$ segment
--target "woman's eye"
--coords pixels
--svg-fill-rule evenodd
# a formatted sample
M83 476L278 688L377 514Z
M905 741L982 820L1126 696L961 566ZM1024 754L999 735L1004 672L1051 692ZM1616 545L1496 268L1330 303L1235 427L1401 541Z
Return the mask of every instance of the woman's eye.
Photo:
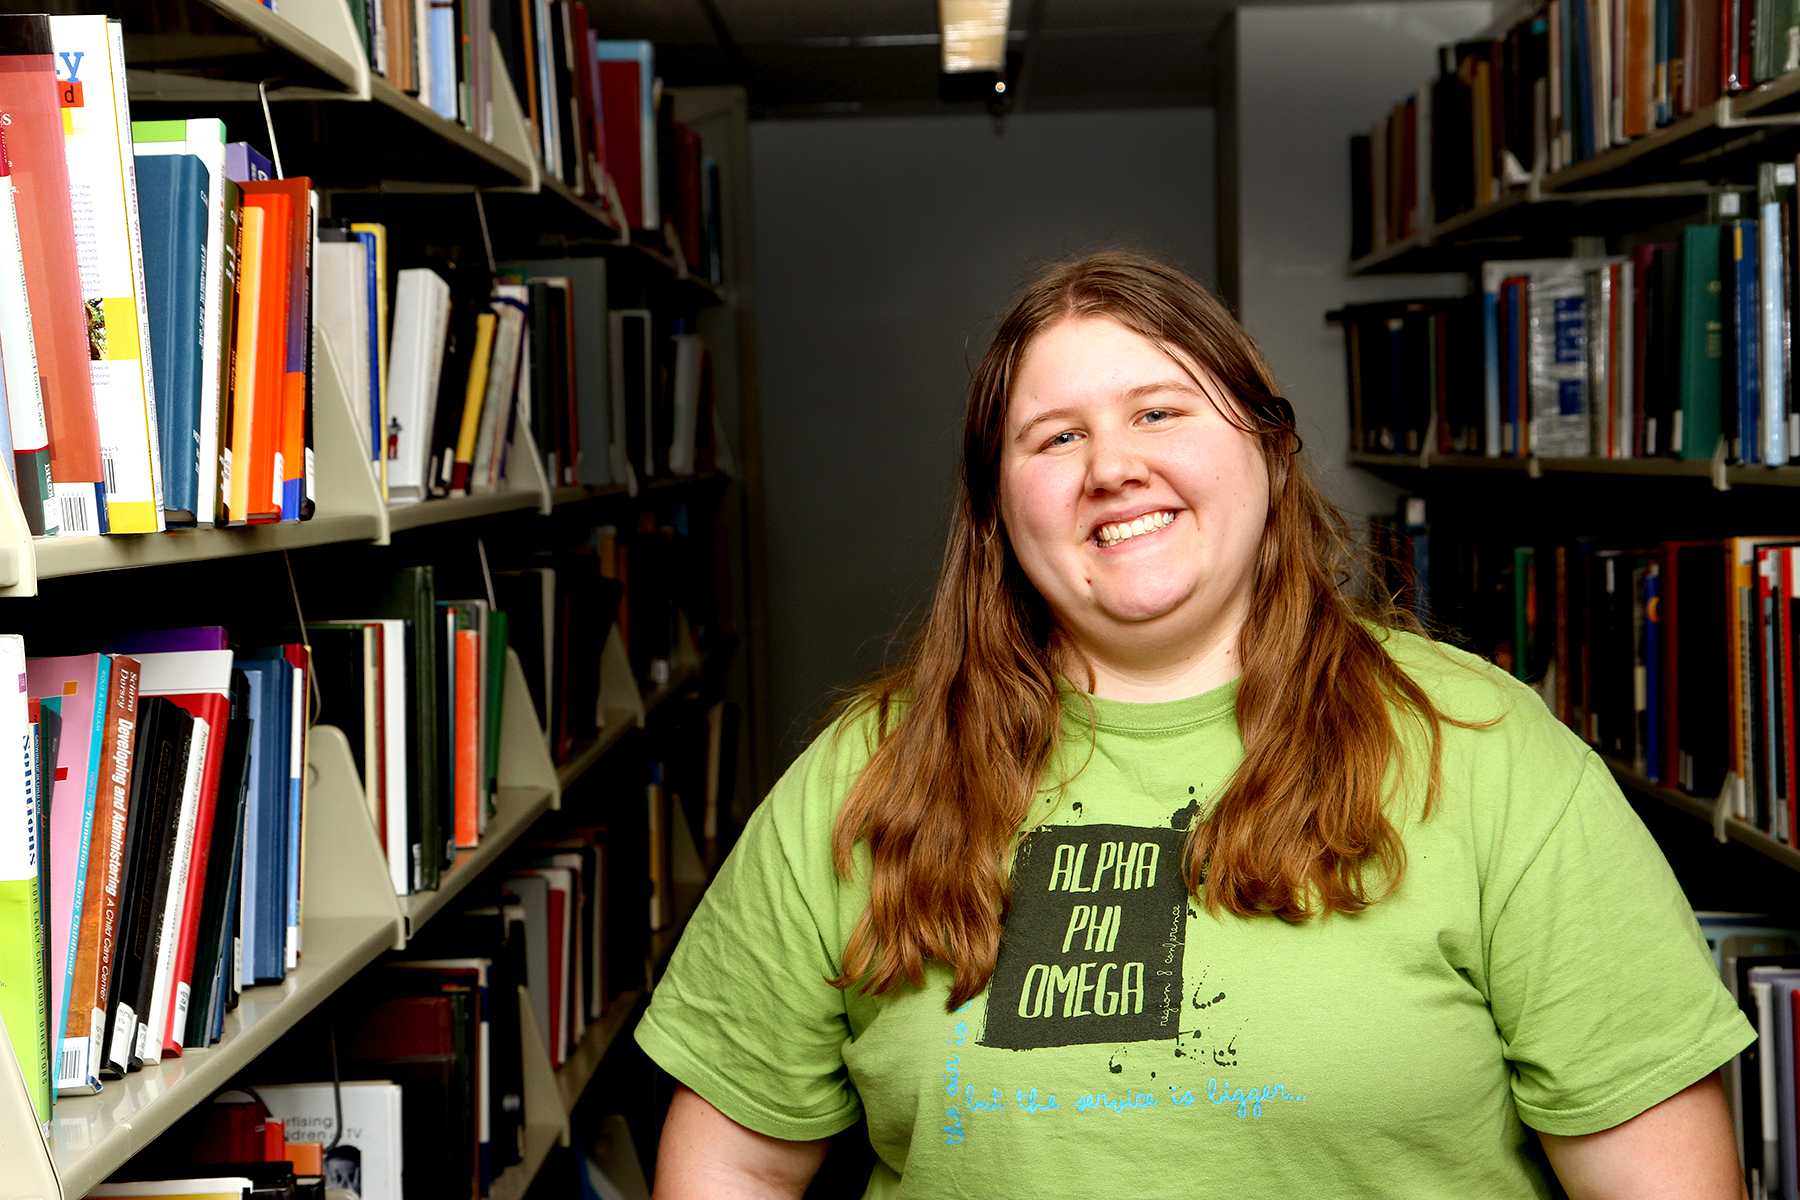
M1151 422L1161 422L1170 418L1174 415L1171 410L1159 409L1154 409L1144 413L1144 420Z
M1055 448L1072 444L1078 434L1072 430L1067 430L1052 436L1045 444L1045 448Z

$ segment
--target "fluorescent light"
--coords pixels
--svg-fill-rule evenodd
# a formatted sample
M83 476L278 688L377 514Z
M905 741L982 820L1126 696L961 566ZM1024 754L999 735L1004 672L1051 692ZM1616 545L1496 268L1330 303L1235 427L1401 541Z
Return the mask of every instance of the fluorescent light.
M939 0L939 11L942 34L942 70L947 73L998 72L1003 70L1009 21L1010 0Z

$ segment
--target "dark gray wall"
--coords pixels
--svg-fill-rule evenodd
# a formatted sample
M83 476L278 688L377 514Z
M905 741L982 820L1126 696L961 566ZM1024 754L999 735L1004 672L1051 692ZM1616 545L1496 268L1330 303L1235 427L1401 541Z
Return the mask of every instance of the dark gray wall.
M1209 109L1014 116L999 134L986 116L753 122L751 128L759 381L765 487L771 712L778 771L805 741L836 692L868 676L926 605L940 558L968 375L1012 293L1043 263L1091 249L1118 245L1160 255L1210 284L1214 276L1214 122Z

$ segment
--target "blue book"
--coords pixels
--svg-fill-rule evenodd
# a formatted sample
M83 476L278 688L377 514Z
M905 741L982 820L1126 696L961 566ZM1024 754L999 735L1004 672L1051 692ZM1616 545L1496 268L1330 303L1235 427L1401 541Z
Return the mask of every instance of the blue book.
M1571 94L1575 100L1573 120L1575 136L1574 156L1578 161L1590 158L1595 152L1594 108L1592 94L1593 83L1591 65L1593 57L1590 45L1590 33L1585 4L1576 2L1564 4L1564 9L1572 14L1574 29L1574 50L1572 70L1574 87Z
M1753 465L1760 461L1761 357L1761 328L1758 221L1746 219L1727 224L1729 277L1726 282L1733 309L1734 358L1729 368L1735 377L1738 427L1734 441L1735 456L1741 463Z
M272 162L248 142L233 142L226 145L225 172L227 179L240 183L273 179L276 175Z
M244 926L253 931L243 953L250 984L279 983L285 976L289 818L289 763L292 668L285 660L254 656L239 663L251 687L254 728L250 765L254 838L246 838Z
M1517 456L1520 449L1518 399L1520 384L1517 375L1519 331L1518 290L1502 282L1500 294L1501 317L1500 392L1501 424L1504 438L1503 453L1509 456Z
M208 206L208 176L203 162L193 155L148 155L135 158L144 272L149 320L165 516L169 525L195 525L199 486L198 463L195 453L202 402L204 322L204 291Z
M367 358L369 370L368 391L370 410L370 444L372 461L379 463L383 445L382 392L380 369L382 360L379 296L380 278L380 260L376 236L373 232L352 231L351 236L362 242L366 250L368 335L369 343Z
M1497 457L1503 453L1500 436L1501 420L1499 398L1498 353L1498 300L1496 292L1489 290L1483 292L1484 369L1485 396L1484 407L1484 450L1487 457Z
M235 985L239 991L254 984L254 963L260 951L255 899L263 889L262 855L259 851L265 832L262 758L266 752L263 735L265 678L264 671L248 669L248 664L241 663L237 666L244 671L249 693L248 710L254 723L247 754L245 823L242 839L241 886L238 898L238 919L235 924L239 940L238 970Z
M458 119L456 84L457 62L456 18L453 5L433 0L427 23L427 50L430 66L430 90L427 100L428 106L439 115L450 120Z

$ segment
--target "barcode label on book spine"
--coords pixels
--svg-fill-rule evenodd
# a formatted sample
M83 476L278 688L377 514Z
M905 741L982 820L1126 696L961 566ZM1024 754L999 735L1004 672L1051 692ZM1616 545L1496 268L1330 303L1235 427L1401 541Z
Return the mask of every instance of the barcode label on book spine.
M222 447L220 455L220 493L222 497L229 497L232 485L232 454L229 447ZM240 514L232 513L232 517L237 518Z
M121 1001L118 1007L107 1060L122 1072L129 1068L130 1049L135 1039L137 1019L133 1006Z
M83 502L83 498L64 494L56 498L60 520L60 532L71 534L87 534L95 531L95 523L88 518L88 506Z
M190 992L190 984L182 983L177 986L175 1002L175 1012L170 1025L170 1039L176 1047L182 1046L186 1027Z
M271 500L279 511L283 497L285 474L284 455L278 450L274 457L274 462L272 478Z
M90 1056L90 1037L84 1035L64 1039L57 1057L57 1088L59 1092L96 1090L97 1078L89 1066L93 1061Z
M309 496L316 496L315 483L315 451L309 447L304 450L304 495Z
M116 461L111 451L103 448L102 453L103 476L106 493L109 497L118 494Z

